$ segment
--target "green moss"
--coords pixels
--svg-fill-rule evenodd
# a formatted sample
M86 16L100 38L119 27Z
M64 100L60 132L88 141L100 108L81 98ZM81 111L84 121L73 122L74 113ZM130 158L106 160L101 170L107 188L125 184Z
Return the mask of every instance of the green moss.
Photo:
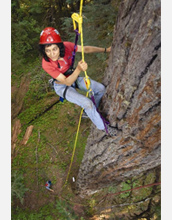
M131 184L130 179L127 183L127 181L122 183L122 186L121 191L124 191L132 189L131 188ZM126 193L122 193L120 194L120 198L127 198L130 194L130 192L124 192Z

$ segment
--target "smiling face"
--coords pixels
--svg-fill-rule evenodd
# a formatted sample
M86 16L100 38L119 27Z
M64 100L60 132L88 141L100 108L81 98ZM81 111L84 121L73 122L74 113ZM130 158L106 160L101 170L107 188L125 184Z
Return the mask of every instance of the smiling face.
M45 52L48 58L49 58L54 61L57 61L60 57L60 52L59 47L55 44L51 44L53 45L46 45L45 48Z

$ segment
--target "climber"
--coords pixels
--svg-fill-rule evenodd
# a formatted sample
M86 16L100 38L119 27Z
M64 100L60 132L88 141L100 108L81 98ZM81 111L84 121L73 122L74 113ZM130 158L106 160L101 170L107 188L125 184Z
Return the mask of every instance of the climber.
M50 188L52 184L50 180L48 181L47 181L45 185L47 187L45 188L52 192L53 192L55 191Z
M74 49L74 43L68 42L62 42L59 32L55 28L51 27L47 27L41 32L39 46L40 52L43 57L42 62L42 67L49 75L55 79L54 84L54 88L57 95L64 98L70 102L78 105L83 108L85 113L91 120L99 130L105 130L104 124L99 114L96 109L99 105L101 99L105 92L105 88L104 85L91 79L91 87L94 95L96 106L93 103L90 99L81 94L77 92L76 87L82 90L86 91L86 86L84 82L84 77L79 76L82 71L86 71L88 67L87 63L82 61L83 60L79 61L75 69L71 71L72 57L72 53ZM112 47L106 48L96 47L92 46L84 46L84 53L91 53L110 52ZM116 128L112 127L109 125L107 126L108 132L111 136L115 136L117 131ZM82 52L82 49L80 45L77 45L76 52Z

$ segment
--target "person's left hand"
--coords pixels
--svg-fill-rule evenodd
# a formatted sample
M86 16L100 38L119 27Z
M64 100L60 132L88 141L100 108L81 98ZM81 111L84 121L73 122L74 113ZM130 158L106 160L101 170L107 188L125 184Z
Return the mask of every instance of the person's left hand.
M106 51L107 52L111 52L111 46L107 48Z

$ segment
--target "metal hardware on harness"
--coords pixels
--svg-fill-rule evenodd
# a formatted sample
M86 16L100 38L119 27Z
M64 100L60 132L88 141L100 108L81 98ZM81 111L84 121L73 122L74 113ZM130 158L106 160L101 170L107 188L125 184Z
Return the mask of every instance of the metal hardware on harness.
M91 88L91 86L90 77L89 79L88 74L85 78L84 76L84 81L88 92Z

